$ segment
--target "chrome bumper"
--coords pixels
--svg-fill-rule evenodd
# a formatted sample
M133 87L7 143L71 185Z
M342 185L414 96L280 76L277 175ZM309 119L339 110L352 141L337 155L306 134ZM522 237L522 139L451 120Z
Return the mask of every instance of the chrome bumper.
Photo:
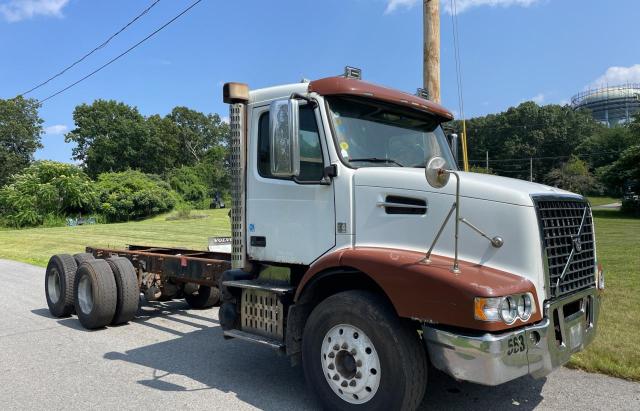
M437 368L457 379L487 385L497 385L528 374L536 378L542 377L567 362L572 354L582 350L594 340L600 303L597 290L593 288L544 305L544 319L536 324L500 334L469 335L443 330L427 325L423 325L423 334L432 364Z

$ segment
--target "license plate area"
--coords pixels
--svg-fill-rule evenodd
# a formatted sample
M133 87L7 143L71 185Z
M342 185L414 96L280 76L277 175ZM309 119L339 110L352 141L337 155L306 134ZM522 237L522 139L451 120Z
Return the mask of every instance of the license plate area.
M559 349L567 349L572 352L581 349L584 343L586 330L592 326L592 305L590 300L591 296L585 296L558 306L552 310L550 314L553 321L555 341Z
M570 348L572 351L577 349L581 347L583 340L584 335L583 326L582 322L577 322L579 323L574 324L569 327L569 340Z

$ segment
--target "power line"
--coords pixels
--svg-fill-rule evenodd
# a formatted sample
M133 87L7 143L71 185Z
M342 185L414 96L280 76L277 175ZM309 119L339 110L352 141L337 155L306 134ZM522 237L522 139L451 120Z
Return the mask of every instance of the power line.
M469 167L468 159L467 134L464 110L463 92L462 75L462 71L460 55L459 37L457 17L457 5L456 0L451 0L450 3L451 11L452 31L454 46L454 52L456 75L458 98L460 114L462 122L462 138L463 160L465 172Z
M160 0L156 0L139 14L116 32L109 37L109 38L99 45L68 66L58 73L52 76L43 82L33 87L25 92L21 93L23 96L32 92L48 83L52 80L60 76L84 60L95 52L105 47L110 41L121 33L143 16L149 12Z
M513 164L502 164L502 166L511 167L515 167L519 166L523 162L528 162L531 160L539 161L540 160L555 160L568 159L572 157L575 157L583 159L597 157L608 154L619 154L626 150L611 150L607 151L603 151L587 154L576 154L565 156L529 157L518 158L504 159L495 159L490 161L490 163L501 163L510 162ZM475 163L479 163L481 164L486 163L486 159L471 159L468 161Z
M128 49L93 71L62 89L50 95L44 99L40 100L41 104L52 98L60 94L92 76L127 54L149 39L169 25L185 14L202 1L203 0L196 0L184 10L137 43L132 46Z

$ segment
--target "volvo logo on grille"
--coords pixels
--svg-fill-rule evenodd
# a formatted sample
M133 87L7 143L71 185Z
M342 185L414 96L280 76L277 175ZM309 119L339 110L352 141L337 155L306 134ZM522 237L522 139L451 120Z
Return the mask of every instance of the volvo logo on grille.
M581 241L579 237L575 237L573 240L573 247L576 253L580 253L582 250L582 245Z
M587 215L588 207L585 207L583 210L581 221L576 235L572 237L573 246L571 251L564 266L563 270L561 274L558 278L556 284L556 293L557 295L560 285L561 281L563 280L572 261L575 255L581 252L582 248L581 238Z

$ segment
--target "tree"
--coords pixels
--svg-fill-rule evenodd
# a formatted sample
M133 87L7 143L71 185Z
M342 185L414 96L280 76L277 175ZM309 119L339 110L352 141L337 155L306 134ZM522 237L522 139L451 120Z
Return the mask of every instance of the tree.
M593 192L596 188L596 181L589 171L588 166L586 162L576 157L572 157L571 159L558 168L553 169L547 174L545 179L548 184L573 192L585 195Z
M97 183L100 204L98 210L111 222L135 220L154 215L171 210L175 206L177 194L171 190L168 184L156 176L145 174L139 171L129 170L123 172L111 173L104 173L99 176Z
M115 101L97 100L90 105L83 104L76 107L73 114L76 128L65 136L65 141L78 144L73 151L74 159L82 162L89 175L95 178L101 173L122 171L132 169L151 174L164 174L169 170L185 165L193 166L208 156L210 151L226 150L229 131L228 125L222 121L217 114L205 114L183 107L175 107L168 116L153 115L146 118L138 112L137 108Z
M33 160L33 155L37 149L42 147L41 142L42 125L43 121L39 116L38 111L40 104L34 99L27 99L20 96L6 100L0 99L0 188L7 183L11 175L19 172Z
M622 195L626 185L630 187L636 187L640 188L640 144L630 147L622 153L616 161L610 164L597 169L597 174L599 179L606 188L607 193L611 195Z
M201 161L207 152L217 146L225 146L229 133L229 129L228 124L224 123L217 114L206 114L184 107L175 107L167 117L172 121L176 128L181 164L188 165L192 165Z
M192 206L198 208L208 208L209 191L205 181L201 175L197 167L189 166L184 166L170 171L167 177L170 187L181 196L184 201L188 202Z
M97 202L97 194L91 181L77 166L51 161L37 161L24 169L22 173L13 176L11 183L0 189L0 212L5 220L5 224L16 227L31 226L42 224L47 216L63 217L80 213L88 213L95 209Z
M594 169L614 163L621 155L625 150L634 145L640 144L640 132L635 132L630 126L620 126L611 128L604 128L597 131L576 148L576 154L586 159L590 167Z
M512 107L504 112L467 120L467 138L469 150L469 158L479 160L471 164L484 164L485 153L489 150L490 160L502 160L494 171L496 174L529 180L529 157L545 157L568 158L580 144L603 126L594 121L588 113L581 111L574 111L570 106L550 105L540 106L533 102L525 102L516 107ZM551 170L553 161L538 161L534 170L534 178L539 180ZM450 126L459 133L462 125L457 121Z
M146 126L145 119L136 108L113 100L96 100L92 105L83 104L76 107L73 116L76 128L65 136L65 142L75 142L77 146L73 150L73 158L83 164L88 174L94 178L103 172L122 171L129 168L147 171L156 166L155 162L161 160L150 156L156 149L156 142L151 137Z

